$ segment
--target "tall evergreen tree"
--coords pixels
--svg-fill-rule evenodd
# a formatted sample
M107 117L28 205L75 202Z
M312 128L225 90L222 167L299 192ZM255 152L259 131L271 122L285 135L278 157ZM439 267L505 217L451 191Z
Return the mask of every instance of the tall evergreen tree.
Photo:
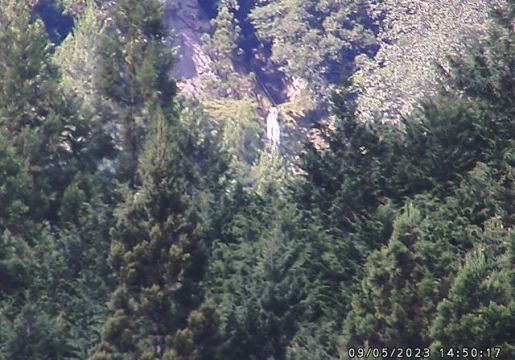
M397 142L395 174L396 186L403 196L410 196L425 191L433 191L444 197L453 192L463 175L474 168L477 162L502 168L505 151L512 146L515 129L512 119L515 108L512 97L506 95L512 93L515 87L512 71L515 60L512 49L515 43L515 32L512 26L514 16L514 5L511 1L494 14L492 24L487 39L476 47L471 49L462 57L449 57L449 66L440 66L440 73L442 82L437 95L421 102L419 113L404 119L402 142Z
M352 108L352 102L347 99L344 91L335 93L334 98L334 123L317 125L324 149L317 148L314 144L310 144L304 156L302 164L305 180L299 190L299 201L312 216L321 221L325 228L331 229L333 233L338 235L354 230L354 221L369 217L377 208L385 197L389 195L389 185L387 180L391 172L391 163L392 152L388 128L360 122L357 118Z
M35 214L38 208L48 217L57 216L59 194L77 171L94 169L96 156L100 155L95 133L101 132L92 128L90 120L78 111L77 104L59 89L59 72L52 62L48 40L42 22L32 15L31 2L4 0L2 8L0 31L0 70L3 75L0 87L0 122L6 139L25 163L24 171L30 176L36 190L32 195L34 206L30 206L32 219L41 219L43 214Z
M494 179L497 171L479 163L476 168L467 175L453 195L442 201L437 196L419 195L411 201L416 210L414 219L418 219L415 223L405 222L406 212L396 220L394 233L385 248L372 254L365 265L366 275L362 283L361 291L354 294L352 306L344 327L347 331L346 346L354 344L377 346L385 343L406 344L417 344L421 347L428 347L435 337L440 340L441 331L434 330L433 320L437 313L436 305L446 297L458 270L459 261L473 249L482 249L483 254L493 260L501 257L507 243L503 227L511 223L513 211L511 197L513 186L512 180L504 178Z
M234 62L240 60L243 52L238 47L241 34L241 30L228 4L225 1L220 3L217 17L210 22L214 29L214 33L210 36L204 35L205 44L208 51L214 60L213 65L211 70L220 78L221 83L217 83L211 84L218 94L225 96L232 94L235 96L234 89L238 88L239 76L235 73Z
M303 211L303 221L317 230L319 236L314 247L316 254L312 263L311 271L321 284L319 301L320 313L325 324L332 323L328 332L337 333L350 308L350 300L362 274L362 267L370 252L387 242L392 230L392 224L395 212L391 201L385 200L391 191L387 180L391 171L392 149L388 131L372 124L360 123L353 112L351 103L346 97L344 92L334 96L334 123L319 125L320 137L324 146L322 150L311 143L303 157L302 167L305 173L297 179L296 190L297 200Z
M174 52L168 43L169 33L164 23L163 14L163 4L157 0L143 1L121 0L112 9L112 22L106 32L99 50L101 63L97 78L98 86L107 101L103 106L110 110L103 114L113 122L113 134L122 150L118 171L122 181L128 181L132 187L136 184L138 158L144 142L145 128L152 108L156 102L167 112L171 109L171 100L176 92L176 86L170 75L174 61Z
M441 277L441 273L445 274L441 266L450 256L444 244L424 241L421 223L422 219L421 212L408 203L403 212L395 221L393 233L387 247L372 254L366 264L367 273L362 282L362 291L353 296L352 310L349 314L344 327L350 336L347 340L347 346L361 346L366 345L375 346L412 347L424 347L428 345L428 323L431 319L445 283Z
M495 259L487 257L479 247L467 256L465 262L458 273L449 292L449 296L438 305L438 312L431 329L432 335L436 341L433 345L434 359L442 355L439 351L440 347L444 349L444 356L449 356L450 349L468 349L469 353L473 349L490 349L492 356L501 359L511 359L515 353L515 343L513 339L514 329L515 304L513 300L513 270L508 268L501 268L495 264ZM495 235L499 239L509 237L509 242L513 244L513 236L498 228Z
M1 256L5 268L6 288L2 290L0 305L6 336L0 338L0 347L7 358L20 359L29 357L60 359L84 356L88 343L88 337L92 335L97 309L102 307L102 296L91 289L104 282L98 280L99 272L82 264L96 259L100 265L105 255L106 238L99 223L94 224L95 220L108 221L96 205L90 211L84 210L94 202L90 193L75 197L75 204L71 205L73 182L95 171L97 160L105 153L96 139L102 130L93 128L90 118L80 111L77 103L59 88L60 74L51 57L51 51L45 29L34 11L34 1L1 1L0 28L0 68L2 72L2 81L0 85L0 136L2 140L1 213L2 245ZM78 244L83 246L96 244L88 252L73 254L72 248ZM77 278L96 276L97 283L93 285ZM93 305L94 301L100 301L98 308ZM95 242L88 241L88 237L94 238ZM22 259L23 267L16 259ZM82 308L92 306L87 311Z
M157 106L152 114L151 133L140 160L139 170L142 183L135 193L127 189L126 200L119 209L117 223L112 232L113 241L109 260L120 278L121 284L113 294L111 304L114 314L106 323L102 343L96 350L91 359L107 359L105 349L111 347L125 359L182 359L203 358L204 354L190 344L216 336L216 331L208 335L200 327L212 325L210 321L216 321L216 313L207 305L199 309L203 301L202 282L207 263L209 245L206 241L207 236L195 205L194 198L199 190L195 188L194 178L198 175L186 160L191 154L182 151L180 133L172 124L174 119Z
M225 359L238 359L242 358L255 359L283 359L301 321L310 321L312 297L316 297L316 291L310 292L306 263L310 253L309 232L302 224L299 211L284 190L281 183L286 180L278 166L278 158L269 159L267 154L263 154L263 159L258 167L274 165L276 172L273 177L262 178L255 182L255 188L238 186L232 194L235 207L234 211L226 220L223 233L215 247L210 267L211 296L220 304L224 317L223 328L226 341L221 349L221 356Z
M61 84L64 90L76 94L82 103L92 109L97 100L98 90L95 86L94 77L100 62L98 50L105 27L105 15L101 12L99 7L94 0L88 0L80 13L76 15L74 29L64 40L56 50L54 57L62 72L62 77Z

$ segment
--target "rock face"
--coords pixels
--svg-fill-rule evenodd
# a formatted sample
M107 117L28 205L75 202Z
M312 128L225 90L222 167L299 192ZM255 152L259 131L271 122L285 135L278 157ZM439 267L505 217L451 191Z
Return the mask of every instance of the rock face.
M178 84L181 91L186 94L193 94L202 91L201 78L208 76L213 76L210 71L210 67L212 60L205 52L202 47L202 35L210 31L210 23L207 16L200 7L196 0L165 0L166 22L174 34L174 43L179 47L178 52L179 61L176 66L174 75L180 80Z
M444 62L447 55L462 53L469 38L476 39L484 34L488 21L488 14L491 7L502 5L506 0L363 0L367 5L370 17L376 20L379 30L377 37L380 48L373 60L362 54L356 61L357 71L354 77L358 88L358 113L365 120L397 121L401 114L409 113L421 96L431 94L435 84L434 62ZM202 79L217 78L211 71L213 61L203 48L202 35L210 32L211 28L209 19L200 6L197 0L164 0L166 7L166 21L175 34L175 43L179 48L179 61L176 67L175 75L180 80L178 84L183 94L203 94ZM268 58L260 62L258 56L253 67L261 81L277 103L293 102L305 87L304 79L289 79L282 74L267 71ZM282 84L276 90L272 84Z
M361 93L358 103L358 111L364 120L380 119L384 121L396 121L400 114L408 113L413 107L419 97L425 94L430 94L435 84L435 74L433 65L435 61L442 62L447 54L457 54L462 52L468 38L476 38L484 33L488 20L489 9L493 6L498 6L505 2L502 0L369 0L369 9L374 19L380 19L380 30L378 37L380 48L374 59L363 59L356 78L359 78Z
M210 20L199 4L197 0L163 0L165 4L165 15L167 24L174 34L174 42L178 49L179 60L176 66L174 75L179 79L178 86L182 93L188 95L195 95L203 92L202 81L207 78L216 79L216 75L211 72L213 59L207 54L203 47L202 35L211 32ZM272 78L270 83L278 85L277 89L273 86L267 86L271 96L279 103L294 100L305 87L305 83L300 79L289 79L283 74L277 71L278 65L272 64L268 58L264 58L262 53L255 54L254 71L258 71L262 81L267 82L267 76ZM260 84L255 83L251 86L258 89ZM252 96L252 94L242 94Z

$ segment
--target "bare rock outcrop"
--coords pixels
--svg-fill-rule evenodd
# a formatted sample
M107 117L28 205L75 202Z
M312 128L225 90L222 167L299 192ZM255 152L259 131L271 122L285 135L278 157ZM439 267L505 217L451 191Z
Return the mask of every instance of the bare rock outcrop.
M178 86L183 94L193 94L203 91L201 79L207 77L214 77L211 71L212 58L203 50L202 35L210 31L210 24L209 19L201 8L196 0L165 0L165 15L167 24L173 32L174 42L178 47L178 62L176 65L174 74L179 81Z

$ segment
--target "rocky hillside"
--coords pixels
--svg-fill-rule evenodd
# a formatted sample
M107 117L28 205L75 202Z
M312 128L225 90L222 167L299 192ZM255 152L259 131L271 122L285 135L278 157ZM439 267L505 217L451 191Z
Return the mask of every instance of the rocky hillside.
M396 121L401 114L411 111L420 95L431 92L435 84L434 61L443 62L447 54L459 54L467 43L481 38L487 25L489 8L503 5L505 0L433 0L429 1L367 0L345 0L322 2L303 0L234 1L227 3L225 12L218 13L212 3L199 0L164 0L166 10L166 22L174 33L173 41L178 47L178 60L175 71L182 94L210 101L248 98L253 107L251 111L261 124L264 134L266 114L271 105L278 106L285 138L284 149L296 154L314 118L320 121L329 108L328 94L346 78L352 77L357 95L357 110L363 120ZM113 1L103 1L102 14L97 14L93 8L75 23L83 25L74 38L67 38L61 45L57 60L65 71L64 82L87 98L91 88L91 76L96 63L95 52L86 50L96 46L102 27L102 15ZM67 6L74 9L88 1L66 0ZM245 107L249 104L246 100L240 104ZM316 116L308 116L315 111Z
M178 50L179 61L176 65L176 76L183 80L181 84L181 90L186 93L193 94L197 92L201 89L200 79L206 75L211 75L211 66L212 60L207 53L203 50L202 35L211 31L211 27L207 16L201 8L196 0L173 0L171 1L166 1L166 21L173 30L175 34L175 44L179 47Z
M368 14L362 19L371 19L372 24L364 24L374 32L377 49L371 54L370 47L346 59L346 66L352 69L353 77L359 94L358 111L366 121L375 118L385 120L396 120L401 113L409 112L420 95L430 92L435 83L433 67L435 61L442 62L447 54L456 54L461 52L468 40L480 37L486 25L490 8L502 4L503 0L441 0L423 1L365 0L359 3ZM202 35L210 30L209 19L196 0L167 0L169 22L179 37L180 52L182 57L177 69L177 75L185 79L182 86L183 90L190 93L197 93L201 75L209 72L210 57L202 48ZM273 93L279 91L289 93L282 101L290 101L300 94L304 83L310 79L294 78L287 73L275 72L276 83L282 82L286 84L286 89L274 89L272 85L268 90ZM286 1L259 1L254 8L260 10L259 14L270 11ZM264 45L284 40L273 36L283 36L279 33L270 35L267 39L257 34ZM262 51L261 57L267 57L272 63L279 57L273 52L280 50L272 48L271 52ZM336 78L326 84L327 89L339 83ZM284 63L276 62L277 68L285 67ZM312 69L306 68L304 73L308 74ZM252 19L252 10L247 17ZM255 34L243 34L248 37ZM349 61L354 62L351 67Z

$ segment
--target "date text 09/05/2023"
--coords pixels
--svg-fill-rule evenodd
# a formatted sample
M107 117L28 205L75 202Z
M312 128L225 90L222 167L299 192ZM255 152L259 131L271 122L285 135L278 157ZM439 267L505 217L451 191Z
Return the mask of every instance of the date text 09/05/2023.
M442 347L437 349L423 348L400 348L378 347L352 347L347 350L348 356L352 359L368 359L366 358L375 359L381 358L400 359L458 359L465 359L469 358L480 359L496 359L500 357L501 351L501 347L495 347L482 349L478 348L470 347L455 348L451 347Z

